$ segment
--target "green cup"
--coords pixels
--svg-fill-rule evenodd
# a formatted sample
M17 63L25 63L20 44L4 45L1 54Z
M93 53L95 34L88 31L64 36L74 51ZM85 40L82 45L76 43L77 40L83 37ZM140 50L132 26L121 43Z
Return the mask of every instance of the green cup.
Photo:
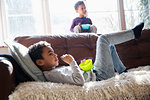
M92 69L93 68L92 59L87 59L87 60L79 64L80 68L84 71L88 71Z

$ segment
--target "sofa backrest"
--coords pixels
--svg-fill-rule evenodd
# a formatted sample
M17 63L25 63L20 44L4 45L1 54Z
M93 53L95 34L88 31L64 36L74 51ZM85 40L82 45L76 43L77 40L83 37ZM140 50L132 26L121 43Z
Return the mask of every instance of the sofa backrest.
M52 34L40 36L22 36L15 38L15 41L20 43L27 47L28 47L33 44L40 41L46 41L51 44L56 54L58 54L58 58L64 54L70 54L74 57L78 64L80 63L81 59L87 58L91 58L94 62L95 58L96 50L96 41L98 37L99 36L93 33L94 34L87 34L83 33L85 34L74 34L58 35L52 35ZM59 59L60 62L60 66L65 65L67 64L63 62L63 61Z
M45 41L50 42L55 51L58 55L58 57L66 53L73 55L78 64L79 64L81 59L86 58L92 58L94 62L95 58L96 50L96 41L99 35L93 34L89 34L83 33L85 34L75 34L57 35L52 35L34 36L21 36L16 38L15 41L20 43L28 47L33 44L39 41ZM132 68L139 66L150 65L150 51L149 53L150 47L150 29L144 29L142 32L142 37L138 40L133 40L117 45L116 46L117 51L119 56L123 63L127 68L127 69ZM65 64L64 62L60 60L60 65L64 65Z
M116 46L118 54L120 58L124 64L128 69L131 68L137 67L140 66L150 65L150 29L145 29L142 31L142 35L140 39L136 41L137 40L132 40L118 45Z

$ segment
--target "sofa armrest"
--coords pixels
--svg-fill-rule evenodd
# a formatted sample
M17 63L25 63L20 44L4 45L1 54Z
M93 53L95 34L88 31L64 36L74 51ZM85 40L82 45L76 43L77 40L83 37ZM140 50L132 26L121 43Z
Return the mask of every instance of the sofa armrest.
M20 66L11 55L7 54L0 54L0 100L6 100L8 99L8 95L11 94L11 93L15 88L18 84L22 82L33 81L33 79L26 74L21 68Z
M13 66L11 62L7 59L4 57L0 57L0 100L8 100L8 95L12 92L10 91L14 90L15 86L15 81L14 77Z

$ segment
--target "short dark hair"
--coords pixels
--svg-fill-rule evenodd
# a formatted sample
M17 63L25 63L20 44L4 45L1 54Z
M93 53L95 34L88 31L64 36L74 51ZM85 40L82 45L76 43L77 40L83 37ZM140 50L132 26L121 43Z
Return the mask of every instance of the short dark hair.
M51 44L45 41L42 41L38 42L30 46L29 49L28 53L30 56L33 62L41 69L41 67L36 64L36 60L41 59L43 59L42 55L43 51L43 48L49 46L51 46Z
M77 4L76 2L74 7L76 11L77 10L80 4L81 5L85 3L82 1L78 1Z

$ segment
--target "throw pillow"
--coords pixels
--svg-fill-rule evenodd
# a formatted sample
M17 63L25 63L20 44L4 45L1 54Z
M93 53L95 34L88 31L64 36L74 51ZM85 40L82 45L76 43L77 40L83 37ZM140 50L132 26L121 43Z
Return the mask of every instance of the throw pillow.
M45 77L44 77L43 73L34 63L30 57L28 53L28 48L19 43L18 43L11 41L5 41L5 44L8 46L9 50L9 51L14 58L26 73L32 77L35 81L46 81Z

